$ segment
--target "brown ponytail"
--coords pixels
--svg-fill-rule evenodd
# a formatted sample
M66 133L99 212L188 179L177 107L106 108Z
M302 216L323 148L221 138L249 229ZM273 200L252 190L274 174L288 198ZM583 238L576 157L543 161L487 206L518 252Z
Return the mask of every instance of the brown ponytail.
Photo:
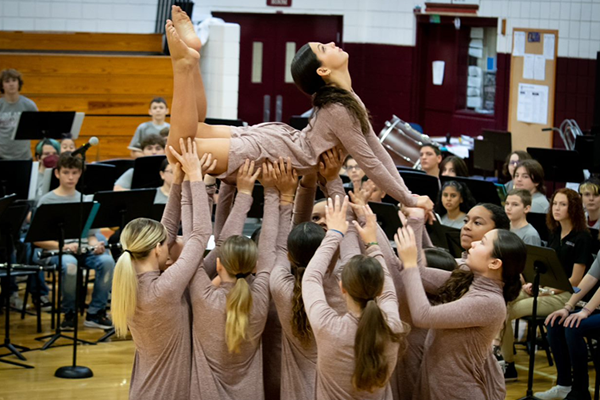
M471 270L455 269L452 272L450 277L438 290L437 294L431 297L434 303L439 304L448 303L460 299L463 295L467 293L474 278L474 274Z
M390 342L400 342L403 351L405 347L404 337L406 333L400 334L392 331L375 299L383 291L384 272L380 263L374 258L361 255L356 255L344 266L342 274L342 285L355 302L361 305L362 311L355 338L354 352L355 356L355 367L351 382L356 390L372 392L385 386L391 372L385 354L386 345Z
M346 108L349 113L360 125L362 134L366 134L370 131L371 127L369 120L370 117L368 112L356 99L349 91L329 85L325 85L317 90L313 98L313 105L317 110L315 117L317 117L318 110L330 104L336 103L341 105Z

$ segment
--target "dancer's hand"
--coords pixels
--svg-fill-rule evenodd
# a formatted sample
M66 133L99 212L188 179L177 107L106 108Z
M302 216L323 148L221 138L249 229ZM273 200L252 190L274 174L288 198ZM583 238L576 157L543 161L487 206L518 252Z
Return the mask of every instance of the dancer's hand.
M353 190L349 191L349 195L353 204L360 206L367 205L370 198L374 191L374 187L365 185L355 193Z
M262 165L262 173L259 179L258 179L261 184L264 188L274 188L276 183L273 171L273 164L267 159Z
M362 228L357 221L352 221L359 234L363 242L367 245L377 243L377 221L376 214L374 214L368 205L360 206L360 207L366 218L366 224Z
M326 219L327 227L330 232L332 230L340 232L343 235L345 235L348 229L348 223L346 219L346 214L349 201L347 196L342 200L337 194L335 198L335 202L329 197L327 201L326 212Z
M399 228L397 233L394 238L397 246L397 250L399 258L402 262L405 268L412 268L417 267L418 249L413 229L409 226L405 227Z
M244 164L239 168L237 178L237 187L238 193L244 193L251 196L253 191L255 182L261 171L261 168L257 168L254 172L255 162L253 161L251 162L247 159Z
M298 178L297 171L292 166L291 159L287 157L287 164L280 156L279 162L274 164L272 169L270 172L275 180L275 185L280 192L283 201L289 202L293 202L293 198L295 194L298 182Z
M339 174L344 162L344 157L342 149L338 147L335 147L326 151L320 155L319 169L319 173L329 182L339 178Z
M562 309L555 311L549 315L548 316L545 321L545 325L553 327L557 319L558 319L558 325L563 324L563 320L564 322L567 317L569 317L569 312L566 308L562 308Z
M205 153L202 157L200 161L201 165L201 169L204 175L210 174L216 168L217 164L217 160L213 158L212 153Z
M173 169L174 179L174 184L176 184L181 185L185 177L185 173L183 171L180 163L174 163L176 164L171 164Z
M171 146L169 146L172 155L178 160L181 165L181 167L191 181L202 181L202 172L200 160L198 158L196 142L190 138L187 139L187 148L183 137L180 140L180 145L181 155Z
M435 219L435 217L433 213L433 210L434 204L428 196L418 196L417 207L423 209L427 212L425 216L427 220L427 222L431 225Z

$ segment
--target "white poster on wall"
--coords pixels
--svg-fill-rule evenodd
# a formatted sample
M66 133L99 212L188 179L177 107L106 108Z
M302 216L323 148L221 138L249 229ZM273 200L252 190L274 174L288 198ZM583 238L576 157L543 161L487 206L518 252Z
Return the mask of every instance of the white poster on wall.
M546 125L548 117L548 86L520 83L519 87L517 113L517 120L522 122Z
M517 31L515 32L514 33L514 39L513 56L524 56L525 54L525 44L526 36L525 32Z
M445 62L443 61L433 61L432 65L433 71L433 84L436 85L442 85L444 76Z
M555 35L553 34L544 34L543 37L544 39L543 50L545 59L552 60L554 59L555 41Z

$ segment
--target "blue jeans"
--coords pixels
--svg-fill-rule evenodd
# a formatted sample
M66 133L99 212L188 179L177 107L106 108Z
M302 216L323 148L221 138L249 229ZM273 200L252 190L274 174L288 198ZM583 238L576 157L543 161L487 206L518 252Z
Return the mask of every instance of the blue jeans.
M595 313L581 321L578 328L570 328L560 325L555 322L554 327L547 326L548 338L554 358L557 371L557 384L563 386L572 386L572 390L576 392L587 392L589 386L588 363L588 353L586 343L584 339L588 334L600 331L600 313Z
M112 280L115 263L108 250L104 253L99 255L91 254L87 254L83 256L83 261L88 268L95 270L95 282L91 302L88 309L88 314L95 314L99 311L105 309L108 300L108 296L112 286ZM62 271L63 277L62 288L62 311L66 313L71 312L75 312L76 308L75 304L77 263L76 258L72 255L63 255L62 260ZM58 264L58 255L42 261L51 264ZM34 262L39 262L36 252L34 252Z

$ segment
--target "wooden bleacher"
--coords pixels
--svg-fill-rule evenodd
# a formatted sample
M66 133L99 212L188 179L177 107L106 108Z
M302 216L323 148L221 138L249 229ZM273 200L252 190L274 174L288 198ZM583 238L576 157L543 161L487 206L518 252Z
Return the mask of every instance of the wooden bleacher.
M24 83L22 94L32 99L41 111L78 111L87 113L76 145L84 144L91 136L97 136L101 143L87 154L90 160L98 160L129 157L127 146L139 123L151 120L148 115L149 101L156 96L164 97L170 106L172 99L172 69L169 57L162 55L162 36L158 34L51 33L18 32L0 32L0 69L15 68L23 74Z

